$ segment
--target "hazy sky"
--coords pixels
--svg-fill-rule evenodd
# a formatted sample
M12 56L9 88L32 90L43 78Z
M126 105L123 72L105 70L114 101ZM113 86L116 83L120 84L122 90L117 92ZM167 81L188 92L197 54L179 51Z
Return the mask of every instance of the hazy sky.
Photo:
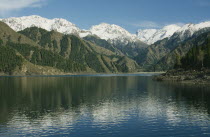
M170 24L195 23L210 20L210 0L0 0L0 14L1 18L11 17L15 17L31 15L39 15L48 18L64 18L70 21L75 24L79 27L83 29L89 29L90 26L98 24L104 22L112 24L116 24L121 26L134 34L137 29L150 28L159 28L165 25Z

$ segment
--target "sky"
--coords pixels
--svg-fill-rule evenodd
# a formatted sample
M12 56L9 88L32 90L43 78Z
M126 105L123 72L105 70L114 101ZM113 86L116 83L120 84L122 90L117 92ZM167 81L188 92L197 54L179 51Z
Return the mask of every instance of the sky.
M204 21L210 21L210 0L0 0L0 18L16 17L33 15L37 15L48 18L63 18L75 24L82 29L89 29L92 25L96 25L102 23L116 24L126 29L132 33L134 33L139 29L160 28L166 25L173 24L177 24L182 25L188 23L198 23Z

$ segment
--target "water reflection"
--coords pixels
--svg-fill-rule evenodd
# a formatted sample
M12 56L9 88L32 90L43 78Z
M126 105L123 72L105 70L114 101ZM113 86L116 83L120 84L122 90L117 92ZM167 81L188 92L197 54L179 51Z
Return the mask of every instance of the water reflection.
M168 135L179 136L185 134L185 136L192 135L207 136L210 132L210 102L208 98L210 95L210 87L180 84L170 83L160 83L152 81L151 77L129 76L125 77L38 77L0 78L0 136L21 135L58 135L89 136L125 136L131 134L134 136L164 136ZM185 128L185 132L181 129Z

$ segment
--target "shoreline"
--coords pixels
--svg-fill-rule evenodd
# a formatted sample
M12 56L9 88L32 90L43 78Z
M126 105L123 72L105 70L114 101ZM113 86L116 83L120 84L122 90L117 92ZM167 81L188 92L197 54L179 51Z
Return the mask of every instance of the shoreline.
M176 70L171 70L165 73L158 76L155 76L153 79L153 80L158 81L169 81L181 83L198 84L210 84L210 70L187 70L187 71L180 69Z
M0 77L78 77L82 76L80 77L91 76L132 76L144 74L147 75L145 74L149 74L149 76L154 76L163 74L166 72L136 72L132 73L69 73L57 75L0 75Z

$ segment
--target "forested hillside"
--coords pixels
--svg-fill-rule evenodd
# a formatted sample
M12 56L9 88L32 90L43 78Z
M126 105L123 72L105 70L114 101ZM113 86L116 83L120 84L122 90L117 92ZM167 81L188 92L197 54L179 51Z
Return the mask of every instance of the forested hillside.
M189 50L195 46L202 46L208 38L209 36L210 29L205 29L197 32L191 37L188 38L184 40L180 38L181 37L177 34L175 34L169 39L167 38L157 42L144 50L141 50L139 54L135 59L142 68L144 68L145 71L166 71L174 68L174 66L176 63L177 58L181 58L185 56L188 52Z
M66 35L59 33L55 31L47 31L36 27L28 28L18 33L14 31L5 24L0 21L0 42L1 52L1 56L0 60L1 66L0 72L6 73L7 72L12 74L13 71L17 70L16 68L21 71L21 66L25 63L29 62L37 66L49 67L54 68L66 73L108 73L131 72L137 72L139 68L138 64L133 60L129 58L125 58L124 55L120 55L107 48L105 48L89 41L86 41L74 35ZM28 71L27 74L31 74Z
M16 54L15 50L9 47L1 46L0 44L0 72L2 72L10 74L17 68L21 68L23 62L23 58L17 55Z
M188 53L183 57L182 58L178 56L177 56L175 68L183 68L187 70L190 69L196 69L198 70L202 68L210 68L210 33L206 33L208 34L203 34L202 37L204 37L204 35L207 37L203 43L202 45L194 45L192 49L190 49Z

